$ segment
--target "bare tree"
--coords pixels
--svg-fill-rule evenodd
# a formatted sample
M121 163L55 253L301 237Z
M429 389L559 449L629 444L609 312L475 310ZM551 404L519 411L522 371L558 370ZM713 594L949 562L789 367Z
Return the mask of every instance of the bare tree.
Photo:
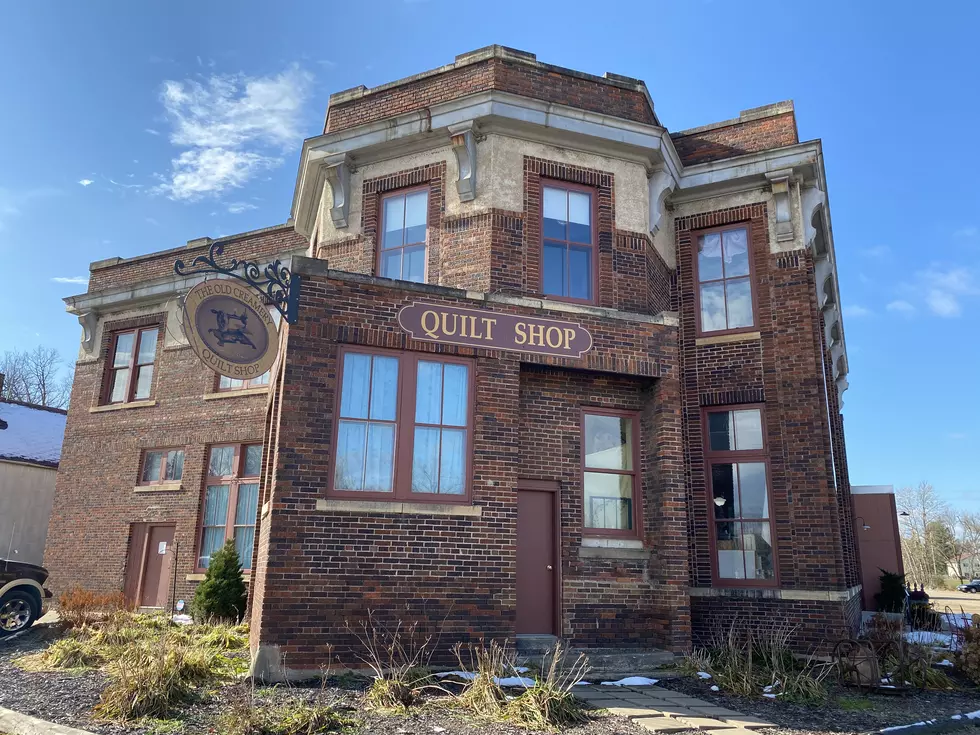
M0 371L4 376L3 386L0 398L59 408L67 408L73 380L73 366L62 359L58 351L53 348L38 346L32 351L6 351L0 360Z
M907 487L898 491L896 499L899 512L908 514L904 519L902 534L903 557L908 575L912 581L921 584L926 584L939 574L945 574L945 563L944 552L937 547L945 545L944 540L945 534L937 533L940 525L945 526L942 522L948 511L946 504L941 500L930 483L923 481L915 488Z

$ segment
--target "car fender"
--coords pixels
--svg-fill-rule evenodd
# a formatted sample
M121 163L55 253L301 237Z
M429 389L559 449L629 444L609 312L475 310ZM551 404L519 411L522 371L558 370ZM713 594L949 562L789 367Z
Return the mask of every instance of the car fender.
M34 580L21 578L14 580L1 587L0 588L0 598L12 589L22 587L30 587L36 589L39 599L43 601L45 597L43 587L39 583Z

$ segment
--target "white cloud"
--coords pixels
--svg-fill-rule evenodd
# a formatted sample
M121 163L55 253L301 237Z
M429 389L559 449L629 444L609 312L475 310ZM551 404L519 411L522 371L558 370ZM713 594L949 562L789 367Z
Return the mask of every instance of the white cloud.
M334 69L338 67L338 62L330 60L324 59L320 59L317 63L328 69Z
M281 165L283 159L279 155L299 143L303 136L301 127L303 108L312 86L312 75L294 64L276 76L213 75L203 82L192 80L163 82L160 98L172 127L169 139L173 145L187 149L174 159L168 180L157 189L174 199L191 201L210 196L217 196L230 189L242 186L258 172Z
M155 136L159 136L160 132L154 129L150 128L146 128L145 127L144 132Z
M932 313L945 318L958 317L962 312L962 298L980 294L980 285L974 272L965 267L942 267L934 265L928 269L916 274L925 288L925 301Z
M916 312L915 306L904 300L895 300L886 305L886 310L893 312L909 316Z
M143 184L127 184L121 183L109 178L108 181L113 185L125 188L137 188L135 189L143 188ZM128 175L132 177L132 174Z
M872 310L860 305L848 305L843 307L843 312L845 316L857 318L861 318L869 316L873 314Z
M966 226L953 231L953 238L964 239L974 238L980 233L980 229L976 226Z
M77 183L84 187L86 187L94 183L94 181L90 179L84 178L80 180Z
M879 245L864 249L860 252L865 256L873 258L883 258L887 256L891 253L891 249L885 245Z
M232 214L240 214L250 210L255 210L259 208L257 206L246 202L232 202L227 207L227 211Z
M49 280L56 283L71 284L87 284L90 279L86 276L79 276L75 277L53 277Z

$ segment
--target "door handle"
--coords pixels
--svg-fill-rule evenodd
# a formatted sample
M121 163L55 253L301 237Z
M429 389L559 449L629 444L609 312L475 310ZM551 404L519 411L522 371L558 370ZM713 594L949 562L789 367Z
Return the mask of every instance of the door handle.
M551 565L547 565L547 570L553 570L553 566Z

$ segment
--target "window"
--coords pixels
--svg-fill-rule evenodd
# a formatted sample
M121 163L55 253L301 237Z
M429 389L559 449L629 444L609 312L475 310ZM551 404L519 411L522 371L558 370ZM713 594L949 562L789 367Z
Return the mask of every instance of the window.
M542 268L542 290L544 294L565 299L590 302L594 301L595 259L595 243L593 221L593 195L591 191L575 187L547 185L543 187L542 225L543 243Z
M470 393L471 365L467 360L436 359L405 353L369 353L346 351L342 353L342 375L340 392L333 491L340 493L368 493L395 499L465 497L469 483L467 478L470 437Z
M700 312L700 329L702 333L743 329L754 326L754 316L748 229L743 227L707 232L697 236L697 271Z
M231 391L268 386L270 378L270 372L268 371L253 379L246 380L230 378L223 375L219 376L218 391Z
M382 198L382 209L381 246L379 250L379 273L381 277L419 282L425 282L428 194L427 188L387 195Z
M179 449L148 450L144 453L140 481L140 485L148 485L165 483L178 482L182 479L182 473L184 458L184 451Z
M222 548L227 539L233 538L244 570L251 568L255 525L257 515L259 480L261 468L261 444L213 446L210 450L207 473L198 568L205 569L209 566L211 556Z
M707 437L706 455L708 467L711 506L714 510L714 539L717 578L722 580L775 582L775 573L768 482L768 453L766 447L762 409L758 407L740 407L732 409L706 411Z
M122 403L149 399L151 393L154 363L159 332L157 327L117 333L113 336L111 355L112 359L107 392L107 403Z
M599 535L640 535L637 467L639 460L637 449L638 422L635 415L627 414L594 413L590 411L583 415L583 466L584 528Z

